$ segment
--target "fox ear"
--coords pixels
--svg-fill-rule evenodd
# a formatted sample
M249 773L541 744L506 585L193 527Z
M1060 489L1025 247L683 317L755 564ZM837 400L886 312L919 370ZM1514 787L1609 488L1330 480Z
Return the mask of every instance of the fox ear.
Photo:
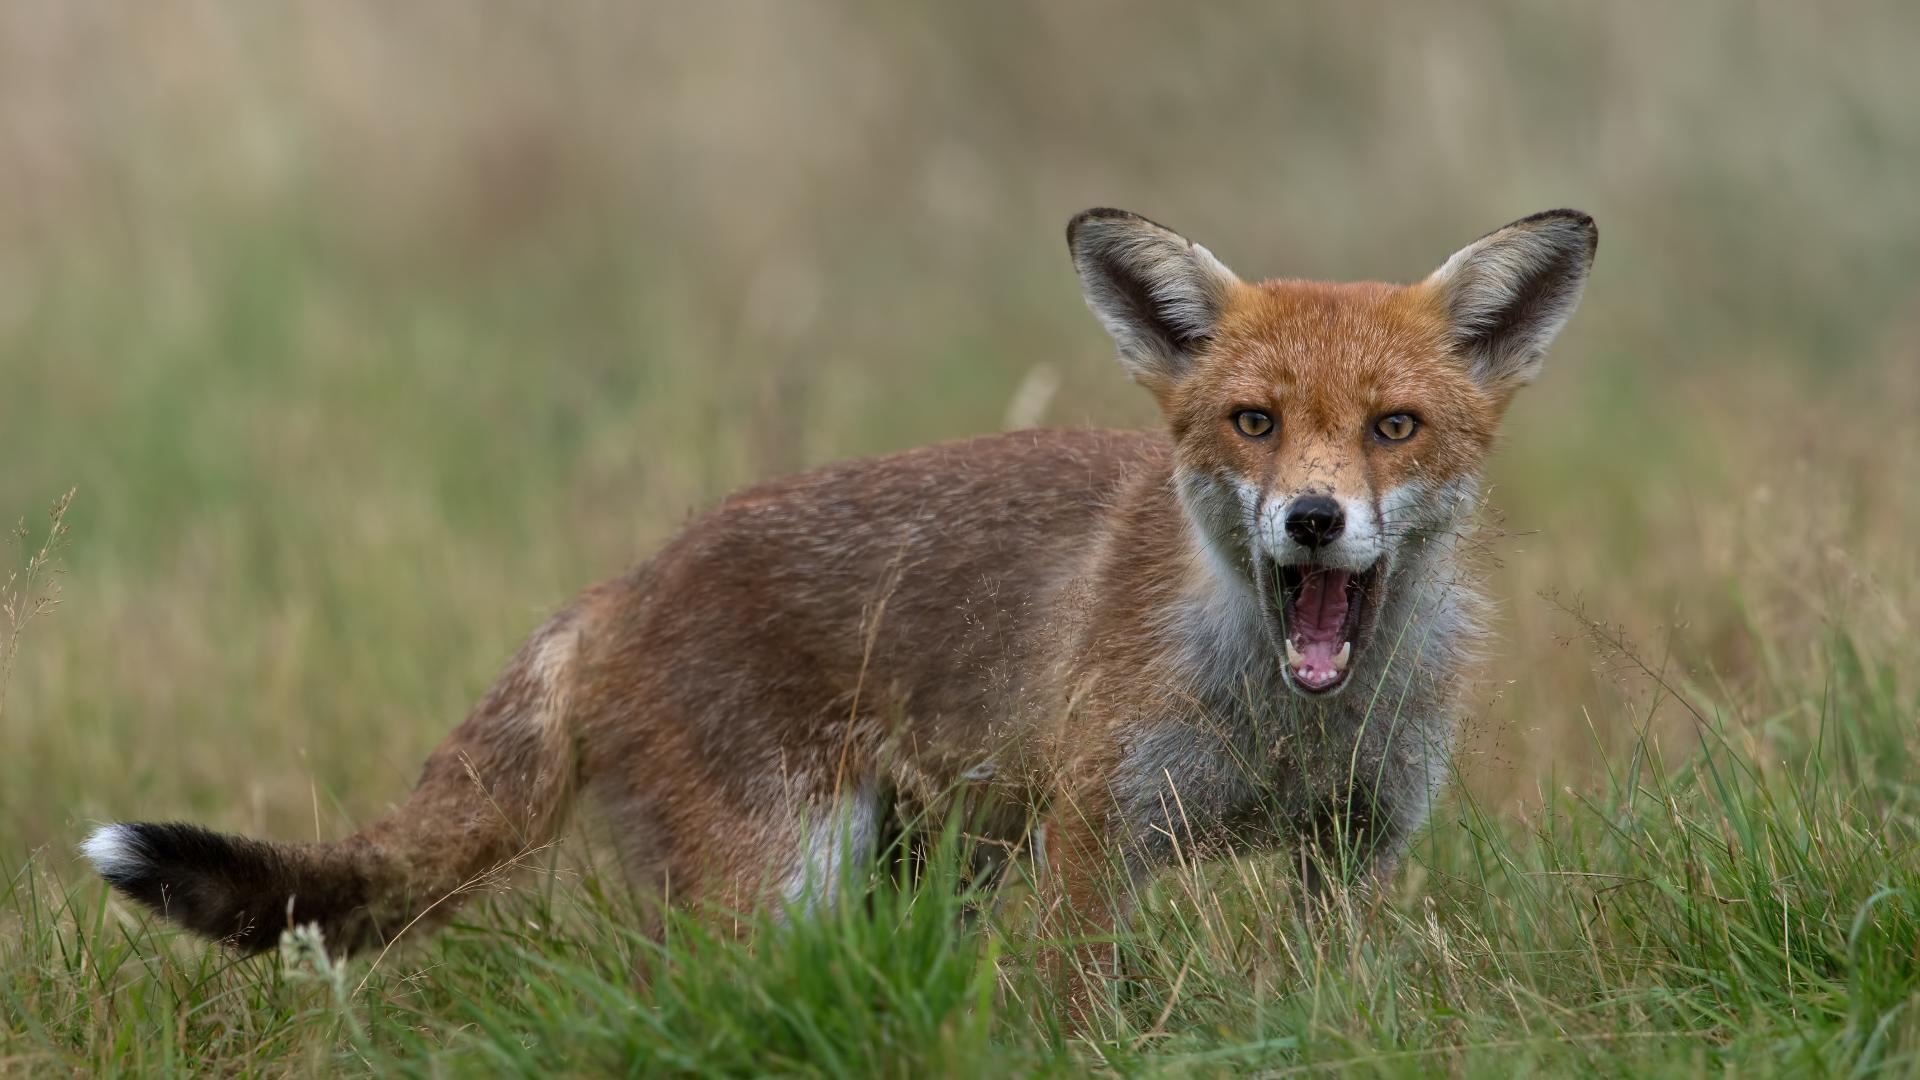
M1116 342L1122 360L1135 379L1153 388L1179 380L1195 354L1212 336L1227 298L1240 279L1204 248L1162 226L1126 211L1101 208L1087 210L1073 217L1067 228L1068 245L1088 304Z
M1597 230L1591 216L1575 210L1545 211L1513 222L1458 251L1427 279L1426 285L1435 291L1451 324L1455 340L1477 381L1487 389L1510 393L1536 376L1544 353L1578 305L1597 245Z

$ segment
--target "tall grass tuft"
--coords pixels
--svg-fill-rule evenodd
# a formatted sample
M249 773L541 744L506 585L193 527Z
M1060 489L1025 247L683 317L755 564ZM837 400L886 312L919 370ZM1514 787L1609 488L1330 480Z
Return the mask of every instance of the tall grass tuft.
M57 560L69 537L66 517L78 488L74 488L55 500L48 510L48 525L37 546L31 540L32 532L23 518L9 537L22 550L23 564L9 568L4 584L0 584L0 648L0 720L5 718L6 694L27 626L36 619L50 615L59 604L61 597L59 578L62 568Z

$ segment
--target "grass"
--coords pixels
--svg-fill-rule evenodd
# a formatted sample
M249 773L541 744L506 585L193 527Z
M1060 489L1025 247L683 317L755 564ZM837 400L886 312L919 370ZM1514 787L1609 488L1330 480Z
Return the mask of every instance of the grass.
M346 1L303 9L220 3L117 12L42 4L0 18L0 513L29 525L6 565L0 667L0 1072L1215 1074L1336 1070L1361 1074L1832 1075L1920 1073L1916 999L1919 532L1920 264L1917 8L1887 0L1830 12L1805 5L1207 5L633 5L523 10ZM236 965L105 899L71 853L92 822L150 816L287 839L338 837L382 812L545 613L654 548L694 509L751 478L999 427L1010 414L1048 424L1152 424L1077 296L1058 234L1069 213L1095 203L1130 207L1186 230L1244 273L1409 279L1500 221L1557 204L1593 211L1604 233L1591 290L1539 383L1518 397L1488 478L1502 522L1486 569L1501 615L1448 797L1388 896L1304 918L1279 859L1204 864L1167 874L1119 942L1130 976L1082 1037L1063 1031L1018 898L967 895L950 850L914 889L892 885L888 863L849 868L863 903L740 936L682 920L663 949L629 934L628 899L579 837L431 940L339 967L307 943ZM77 486L52 530L39 510Z
M963 882L964 843L949 829L914 882L899 880L887 858L847 870L855 901L781 922L676 919L663 944L639 936L621 888L587 861L494 897L431 942L368 962L336 965L314 941L289 936L277 958L237 964L132 916L38 858L18 870L0 898L21 933L0 957L0 998L10 1025L6 1061L15 1067L139 1074L179 1068L418 1075L684 1074L911 1075L1286 1073L1334 1068L1362 1075L1587 1073L1649 1075L1912 1075L1920 1072L1920 797L1912 776L1915 700L1898 692L1891 664L1836 634L1811 682L1786 686L1808 704L1773 715L1741 714L1652 670L1659 698L1689 715L1694 733L1675 750L1642 741L1593 783L1552 792L1520 820L1459 794L1417 845L1412 867L1390 897L1306 914L1280 859L1185 865L1152 886L1137 924L1119 938L1129 980L1110 988L1088 1032L1065 1033L1013 889L986 896Z

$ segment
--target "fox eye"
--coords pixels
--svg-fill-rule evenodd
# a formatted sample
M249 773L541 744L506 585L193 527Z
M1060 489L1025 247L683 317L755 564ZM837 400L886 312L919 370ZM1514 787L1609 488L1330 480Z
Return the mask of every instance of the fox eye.
M1256 410L1243 410L1234 414L1233 421L1236 428L1242 435L1251 438L1263 438L1273 430L1273 420L1269 414Z
M1411 437L1419 427L1418 421L1409 414L1400 413L1383 417L1376 422L1375 430L1379 437L1388 442L1401 442Z

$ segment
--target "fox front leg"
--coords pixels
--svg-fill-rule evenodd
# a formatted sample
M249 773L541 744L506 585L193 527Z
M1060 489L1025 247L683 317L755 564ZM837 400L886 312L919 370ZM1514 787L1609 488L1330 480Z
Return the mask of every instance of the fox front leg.
M1043 821L1038 838L1040 923L1045 939L1042 967L1053 987L1063 993L1073 1023L1085 1024L1094 1001L1119 970L1118 947L1113 935L1128 913L1124 892L1116 878L1107 827L1110 814L1082 812L1084 808L1070 806L1056 807Z

